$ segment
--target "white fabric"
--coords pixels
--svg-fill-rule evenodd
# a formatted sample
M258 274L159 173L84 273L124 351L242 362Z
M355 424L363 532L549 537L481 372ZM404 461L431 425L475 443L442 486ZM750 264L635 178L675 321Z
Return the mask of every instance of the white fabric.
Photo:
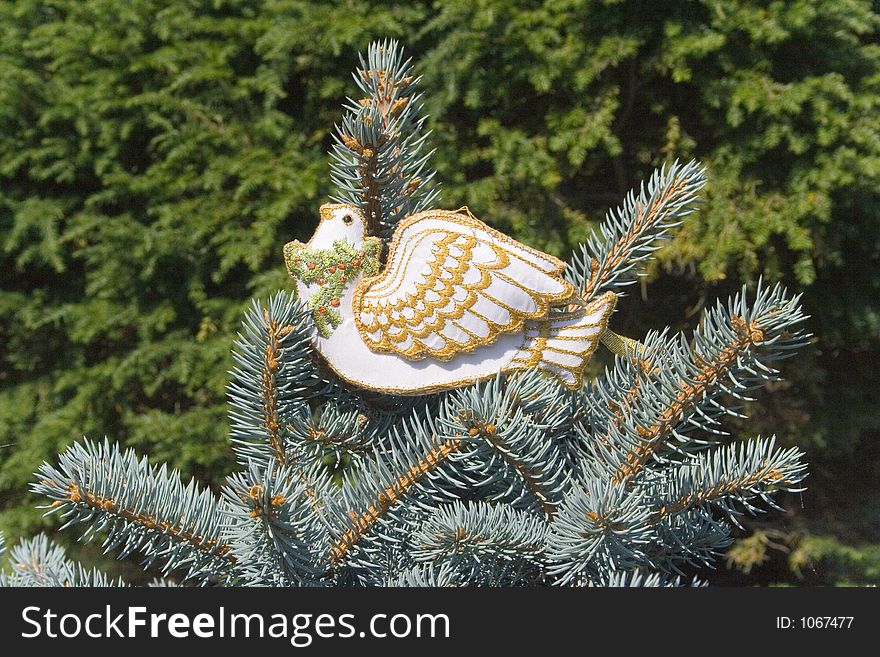
M569 298L575 291L560 276L564 263L510 239L469 216L441 211L428 211L408 218L398 228L393 241L389 261L383 274L365 283L363 294L354 298L355 321L371 350L394 352L412 360L429 356L445 361L493 341L499 334L518 330L526 319L544 317L550 306Z
M608 293L585 308L567 305L575 290L560 277L565 263L517 242L471 217L443 211L429 211L406 219L396 230L384 272L365 280L359 275L348 283L337 305L342 321L326 338L314 331L314 345L327 364L339 377L361 388L402 395L421 394L461 386L508 371L538 367L550 373L570 387L580 386L583 369L594 351L616 302L616 296ZM364 239L363 218L355 208L337 205L322 207L322 221L309 247L325 247L342 238L358 247ZM307 301L318 288L297 281L300 297ZM569 313L552 313L553 308L569 307Z

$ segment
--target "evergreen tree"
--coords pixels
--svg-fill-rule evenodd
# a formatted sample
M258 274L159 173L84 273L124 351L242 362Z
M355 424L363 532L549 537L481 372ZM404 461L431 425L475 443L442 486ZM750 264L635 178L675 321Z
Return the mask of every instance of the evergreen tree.
M707 311L692 339L667 331L649 333L641 343L608 334L604 340L618 355L602 376L573 392L535 368L445 392L410 399L353 389L323 371L313 353L314 320L308 309L289 292L274 293L267 302L252 301L235 345L228 402L238 466L216 494L196 481L109 442L81 441L39 468L33 491L48 498L46 508L123 558L135 553L188 582L233 585L311 586L316 585L456 586L465 585L676 585L687 566L711 565L744 513L760 513L778 491L798 491L807 472L799 449L776 447L775 438L719 443L724 415L737 415L750 390L779 375L772 365L806 343L799 298L760 284L752 296L744 291ZM355 76L364 98L350 102L332 154L337 196L358 205L376 236L387 236L402 217L435 201L416 78L396 42L373 43ZM628 196L573 258L566 274L584 300L631 285L668 231L689 213L706 178L698 165L673 163L660 169ZM17 585L112 585L121 583L71 562L61 549L40 536L13 547L13 572L0 582Z

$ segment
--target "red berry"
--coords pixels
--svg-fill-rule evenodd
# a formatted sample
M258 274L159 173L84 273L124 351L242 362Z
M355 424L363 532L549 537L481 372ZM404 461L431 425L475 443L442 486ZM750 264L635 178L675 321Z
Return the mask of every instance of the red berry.
M294 263L299 263L301 260L301 258L297 256L298 257L294 257L293 260Z
M335 266L331 266L328 270L331 274L335 273L337 269Z
M326 280L322 278L321 278L316 281L319 286L323 286L326 282Z
M311 262L307 264L308 269L312 270L316 268L316 263Z
M346 278L347 277L343 276L340 278L340 282L344 283L346 282Z
M317 309L318 314L324 314L326 311L326 307L324 306L319 306Z
M340 304L340 303L339 299L333 299L330 303L330 305L334 307L338 307Z
M352 262L352 266L358 267L361 263L360 259L356 259Z
M339 270L345 270L346 266L346 264L344 263L339 263L337 266Z

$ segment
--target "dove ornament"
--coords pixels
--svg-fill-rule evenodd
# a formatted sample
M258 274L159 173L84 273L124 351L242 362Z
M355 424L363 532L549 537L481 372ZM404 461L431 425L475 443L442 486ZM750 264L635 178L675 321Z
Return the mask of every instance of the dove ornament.
M382 240L367 235L366 222L358 207L342 204L326 204L320 207L320 223L308 244L293 241L284 246L284 260L300 298L311 311L315 327L312 344L333 373L354 386L395 395L418 395L458 387L507 372L537 368L551 374L571 390L581 386L584 369L606 331L616 303L616 294L609 292L584 305L577 297L577 290L562 277L566 263L518 242L485 224L466 211L427 210L407 217L397 225L382 266Z

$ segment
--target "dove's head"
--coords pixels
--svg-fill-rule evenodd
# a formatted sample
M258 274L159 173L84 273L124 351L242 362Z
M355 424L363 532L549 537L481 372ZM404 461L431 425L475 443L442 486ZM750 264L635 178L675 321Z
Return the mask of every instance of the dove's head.
M311 309L319 334L324 337L329 337L335 327L343 321L343 315L351 309L345 300L362 277L376 275L381 267L380 258L383 248L383 241L377 237L367 236L364 216L356 206L343 204L325 204L320 207L320 222L311 240L306 245L294 240L284 246L284 257L288 272L296 282L298 295Z
M309 244L310 248L319 249L330 249L336 241L343 240L358 248L362 245L366 236L366 221L361 211L356 206L345 204L325 204L320 207L320 222Z

